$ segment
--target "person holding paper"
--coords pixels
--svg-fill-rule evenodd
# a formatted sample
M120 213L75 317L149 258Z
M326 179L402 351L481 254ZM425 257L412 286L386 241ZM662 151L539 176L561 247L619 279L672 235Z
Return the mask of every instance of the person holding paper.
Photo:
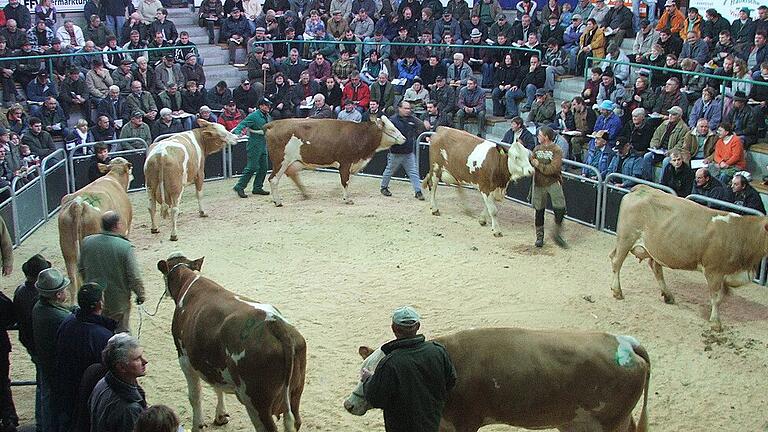
M662 122L655 132L651 140L649 151L644 155L643 177L652 181L655 178L654 173L654 164L663 160L666 155L668 149L682 147L685 136L689 131L688 126L681 119L683 111L679 106L675 106L669 109L669 114L668 119Z

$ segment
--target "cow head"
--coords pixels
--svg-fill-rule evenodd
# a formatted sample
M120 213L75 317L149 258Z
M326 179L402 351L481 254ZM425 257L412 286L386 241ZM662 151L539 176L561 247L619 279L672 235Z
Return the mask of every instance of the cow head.
M201 139L199 140L206 155L218 152L226 145L234 145L238 142L238 137L230 132L221 124L208 122L202 119L198 119L197 121L200 128Z
M510 143L510 149L504 149L500 146L497 146L499 150L507 153L507 163L511 181L516 181L521 178L528 177L534 174L534 169L530 162L530 152L518 142Z
M403 135L387 117L383 117L375 119L376 126L381 130L382 134L381 141L377 151L389 149L391 146L405 143L406 139Z
M125 189L127 191L131 182L133 181L132 169L133 165L125 159L121 157L117 157L112 159L109 164L97 164L99 171L103 174L107 174L117 180Z
M157 266L158 269L164 276L166 284L166 288L173 299L178 302L179 299L177 297L182 286L182 284L176 283L171 283L170 279L182 268L187 268L196 271L200 271L205 257L192 261L188 259L180 252L175 252L170 254L167 260L162 260L158 261Z
M361 416L365 414L371 407L369 403L365 400L363 386L364 380L367 373L373 374L378 364L386 356L380 348L375 350L364 346L360 346L358 351L363 360L360 370L360 380L355 388L347 399L343 403L345 409L350 413L354 415Z

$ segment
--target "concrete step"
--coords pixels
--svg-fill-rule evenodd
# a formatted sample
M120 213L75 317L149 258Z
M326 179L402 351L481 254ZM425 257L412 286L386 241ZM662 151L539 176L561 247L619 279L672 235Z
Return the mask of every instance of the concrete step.
M569 100L576 96L580 95L584 85L584 79L581 77L570 77L572 78L567 78L555 83L554 96L556 100Z
M207 42L207 30L196 25L183 24L174 22L176 23L178 32L187 31L191 37L205 36L206 37L205 41Z
M247 72L239 70L227 64L218 65L204 66L207 81L211 83L211 86L222 80L226 82L229 88L233 88L239 85L242 78L247 77Z
M209 45L205 44L207 45L198 46L198 51L202 59L204 59L204 66L218 65L227 64L228 60L228 51L222 49L216 45Z

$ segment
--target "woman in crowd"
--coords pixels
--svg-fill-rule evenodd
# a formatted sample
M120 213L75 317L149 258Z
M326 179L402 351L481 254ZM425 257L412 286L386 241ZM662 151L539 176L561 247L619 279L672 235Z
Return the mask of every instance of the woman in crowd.
M717 133L719 138L715 145L715 151L711 158L705 160L709 165L709 171L721 181L725 186L729 183L734 174L738 171L746 169L746 163L743 145L739 137L733 133L733 125L727 122L721 122L717 130Z

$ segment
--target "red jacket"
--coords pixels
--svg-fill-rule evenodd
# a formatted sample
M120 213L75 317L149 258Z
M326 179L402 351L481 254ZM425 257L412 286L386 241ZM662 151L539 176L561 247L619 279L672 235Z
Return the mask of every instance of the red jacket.
M217 122L225 127L228 131L232 131L245 117L244 113L238 109L234 115L228 115L224 110L218 118Z
M348 82L345 86L342 93L342 101L349 99L356 102L358 106L360 106L367 110L369 104L370 98L370 90L367 84L360 82L356 88L353 87L351 82Z

